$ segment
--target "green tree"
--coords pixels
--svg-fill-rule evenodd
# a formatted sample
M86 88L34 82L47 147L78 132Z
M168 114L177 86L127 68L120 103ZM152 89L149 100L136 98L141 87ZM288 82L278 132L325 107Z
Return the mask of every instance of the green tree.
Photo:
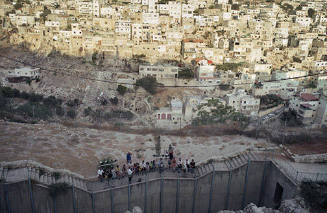
M18 10L22 8L23 6L23 5L19 0L14 6L15 9Z
M8 98L15 98L20 97L20 91L14 88L15 89L13 89L9 87L0 87L0 95L1 95Z
M32 102L41 102L43 99L43 95L32 93L31 93L29 97L29 100Z
M48 96L50 97L45 98L43 101L44 104L48 106L52 106L61 105L62 101L61 99L57 99L53 96Z
M231 9L234 10L239 10L239 6L240 8L239 4L232 4Z
M92 55L92 62L95 63L96 62L98 53L96 52L95 51Z
M76 118L76 114L75 110L71 109L72 110L67 111L67 116L71 118L71 119L75 119Z
M55 109L57 115L61 117L62 116L64 115L64 110L61 106L57 106Z
M17 108L17 111L22 114L26 116L34 118L39 119L47 120L48 118L52 117L52 113L51 109L47 106L42 104L36 103L32 103L28 102L28 103L22 105Z
M91 115L91 114L93 111L91 107L87 107L89 108L85 108L84 111L84 116L88 116Z
M310 8L308 10L308 15L310 18L314 18L315 14L316 13L314 9Z
M115 98L111 98L109 99L112 104L117 105L119 100L118 99L117 97L113 97Z
M45 6L44 5L44 9L42 14L39 15L44 19L42 20L46 20L46 18L50 13L51 15L51 10L49 9Z
M120 85L118 85L117 90L119 94L123 96L126 92L127 91L127 87Z
M3 108L5 108L7 103L7 99L5 97L1 96L0 97L0 109Z
M178 74L178 78L186 79L190 79L194 78L195 74L194 74L193 70L192 70L189 68L184 68L180 70L179 70Z
M158 84L155 78L151 76L148 76L137 80L136 82L136 86L140 86L144 88L145 90L151 94L155 94L157 91L157 84Z

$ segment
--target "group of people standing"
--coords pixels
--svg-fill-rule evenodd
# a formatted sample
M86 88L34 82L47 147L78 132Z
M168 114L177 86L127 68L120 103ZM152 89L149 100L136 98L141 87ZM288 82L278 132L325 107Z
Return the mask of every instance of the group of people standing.
M195 162L193 158L190 162L187 158L184 162L181 158L175 159L172 146L170 144L167 157L168 159L159 158L158 160L153 160L149 162L145 162L144 160L141 162L132 163L132 153L128 152L126 155L126 163L121 167L118 165L107 168L102 168L101 165L98 171L98 176L101 182L105 178L113 179L125 177L127 174L130 183L134 174L136 175L143 174L147 172L157 171L161 172L166 169L170 169L174 171L181 172L179 171L188 172L193 172L195 168Z

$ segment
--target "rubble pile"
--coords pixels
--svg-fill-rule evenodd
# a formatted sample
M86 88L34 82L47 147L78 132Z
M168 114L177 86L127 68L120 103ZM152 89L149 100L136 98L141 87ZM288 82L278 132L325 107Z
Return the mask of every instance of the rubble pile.
M248 204L243 210L233 211L225 210L217 212L220 213L308 213L310 212L308 208L306 207L304 199L300 197L295 197L297 198L286 200L284 200L278 210L276 209L269 208L265 207L259 207L252 203Z

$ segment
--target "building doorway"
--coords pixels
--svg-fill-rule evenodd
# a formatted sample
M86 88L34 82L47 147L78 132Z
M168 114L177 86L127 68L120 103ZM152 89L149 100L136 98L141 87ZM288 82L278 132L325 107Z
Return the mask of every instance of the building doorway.
M275 208L279 208L282 200L283 192L283 187L278 183L276 183L275 191L274 196L274 200Z

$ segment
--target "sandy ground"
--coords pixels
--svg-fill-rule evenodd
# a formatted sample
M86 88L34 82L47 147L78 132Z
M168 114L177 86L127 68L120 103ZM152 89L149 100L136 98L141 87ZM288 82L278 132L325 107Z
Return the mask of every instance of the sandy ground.
M125 160L126 151L132 151L134 161L148 160L152 160L155 153L155 140L153 134L144 135L130 134L119 132L101 130L85 128L72 128L57 124L40 124L32 125L6 122L0 121L0 161L33 160L54 168L64 168L88 177L94 176L96 171L97 162L105 157L110 156L117 159L122 164ZM188 158L194 158L196 162L205 161L212 158L216 158L230 155L234 153L242 151L252 147L261 147L274 146L261 139L257 140L240 136L191 137L166 136L161 136L161 151L163 152L168 149L169 144L173 144L177 157Z

